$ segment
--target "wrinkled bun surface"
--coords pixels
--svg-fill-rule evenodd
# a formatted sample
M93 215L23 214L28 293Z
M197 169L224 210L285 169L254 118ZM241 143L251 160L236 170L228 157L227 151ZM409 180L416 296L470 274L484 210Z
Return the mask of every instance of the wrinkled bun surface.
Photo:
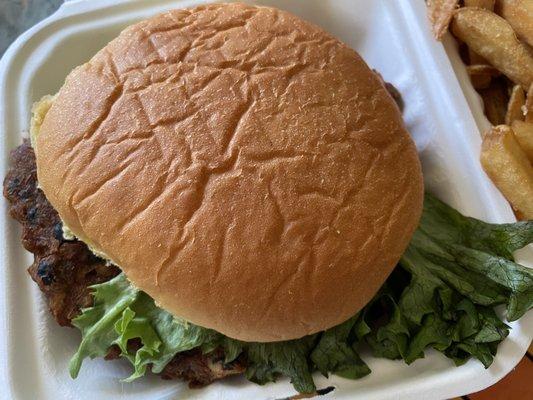
M152 296L160 306L180 317L238 339L250 341L272 341L296 338L337 325L356 313L376 293L404 251L417 224L421 212L423 185L416 149L404 127L398 109L380 81L356 52L319 28L278 9L233 4L220 4L192 9L171 11L131 26L85 64L72 71L43 121L37 141L38 177L45 194L73 233L118 264L132 283Z

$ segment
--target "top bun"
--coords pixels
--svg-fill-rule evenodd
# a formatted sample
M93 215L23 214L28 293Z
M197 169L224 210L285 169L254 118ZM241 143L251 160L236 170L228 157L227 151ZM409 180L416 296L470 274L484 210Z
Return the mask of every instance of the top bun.
M72 71L44 119L37 140L38 177L44 193L74 234L122 268L131 283L149 294L163 308L181 318L241 340L266 342L296 338L332 327L354 315L372 298L397 263L417 225L422 209L423 183L416 149L404 127L399 110L378 77L353 50L318 27L278 9L231 3L170 11L129 27L85 64Z

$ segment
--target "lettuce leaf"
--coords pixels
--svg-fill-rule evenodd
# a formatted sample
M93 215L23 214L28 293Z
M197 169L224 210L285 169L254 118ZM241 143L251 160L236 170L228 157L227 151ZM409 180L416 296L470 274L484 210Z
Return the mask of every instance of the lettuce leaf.
M359 346L368 346L376 357L400 359L409 364L422 357L429 346L461 365L473 356L487 367L492 363L499 343L506 338L510 329L493 310L495 305L506 305L508 321L516 320L533 307L533 271L516 263L512 253L533 241L533 221L510 224L490 224L464 216L431 195L426 194L423 214L418 228L394 272L371 302L355 316L343 323L326 331L295 340L272 343L250 343L234 340L212 330L203 328L179 319L158 307L149 296L133 287L122 274L107 282L94 286L94 305L84 310L72 323L82 332L82 341L70 364L70 373L74 378L78 375L83 358L103 357L111 346L118 345L124 358L133 365L133 373L126 381L141 377L149 367L155 372L161 372L177 353L197 348L207 354L221 347L224 351L226 364L244 356L247 362L246 378L261 385L276 380L279 375L288 376L297 391L310 394L316 390L311 373L317 370L325 376L333 374L354 380L369 374L370 370L357 352ZM142 346L133 350L128 344L131 339L141 340Z
M311 374L312 370L310 364L309 355L316 344L317 335L311 335L300 339L281 342L267 343L248 343L243 346L246 352L247 358L249 363L246 372L246 377L253 382L260 384L264 384L270 382L275 381L277 376L281 374L289 377L294 387L298 392L305 393L313 393L316 389Z
M350 337L358 317L356 316L343 323L322 333L320 339L310 354L311 360L316 368L326 377L331 373L349 379L357 379L369 374L371 372L368 366L362 360L350 343L354 340Z
M121 319L124 312L139 296L139 291L129 284L129 283L122 274L117 277L103 284L94 286L94 306L83 310L81 314L71 322L81 331L82 336L82 340L77 351L70 361L69 366L70 375L75 379L78 375L83 359L87 357L93 358L105 356L110 348L119 337L119 333L115 329L115 325L119 319Z
M219 341L222 336L217 332L194 325L174 317L169 313L156 306L153 300L149 296L130 285L123 273L107 282L93 286L94 294L94 306L83 310L82 314L73 320L73 325L81 330L83 339L69 366L71 376L75 378L78 374L83 358L104 356L112 345L118 345L124 357L130 361L134 367L134 373L124 381L131 381L145 374L148 365L152 364L152 370L157 373L162 371L168 362L179 352L190 350L205 345ZM140 339L143 346L136 351L128 349L127 342L132 339Z

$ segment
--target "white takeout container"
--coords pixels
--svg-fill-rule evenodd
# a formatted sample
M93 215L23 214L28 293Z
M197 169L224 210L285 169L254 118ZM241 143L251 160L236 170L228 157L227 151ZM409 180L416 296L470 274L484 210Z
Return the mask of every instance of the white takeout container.
M276 6L290 11L321 26L361 53L367 63L401 91L405 104L405 121L417 144L423 164L427 188L466 214L492 222L511 222L514 217L509 205L484 174L478 161L481 129L486 129L488 124L482 113L480 101L471 86L452 39L447 37L443 46L430 36L423 0L265 0L254 3ZM131 384L120 383L120 378L130 375L130 367L123 361L86 360L76 381L69 378L67 365L79 342L79 334L76 330L59 327L52 319L38 289L25 272L32 258L20 245L20 226L8 217L6 201L2 201L0 255L2 262L0 277L0 394L3 399L80 399L276 399L295 394L287 379L261 387L248 382L242 377L224 380L201 390L190 390L181 382L162 380L154 376L148 376ZM71 69L84 62L129 24L167 9L191 6L207 2L200 0L148 0L142 1L93 0L67 2L57 12L22 35L9 49L0 62L0 149L2 158L0 175L5 176L9 151L20 143L28 128L31 104L42 96L56 92ZM315 374L318 388L334 385L337 389L323 398L336 399L445 399L480 390L498 381L516 365L524 354L533 336L533 312L511 325L511 334L499 347L497 356L490 369L484 369L480 362L472 360L460 367L455 367L452 361L432 351L427 351L426 357L408 367L403 362L372 358L366 351L362 355L374 372L363 379L352 381L332 376L329 380ZM520 252L519 261L527 264L533 261L530 249Z

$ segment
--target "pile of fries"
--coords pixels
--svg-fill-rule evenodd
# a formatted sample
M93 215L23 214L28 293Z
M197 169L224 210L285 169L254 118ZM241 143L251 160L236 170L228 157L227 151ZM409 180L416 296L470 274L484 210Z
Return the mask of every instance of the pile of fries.
M460 51L473 85L483 99L485 114L494 127L483 135L481 161L483 168L511 204L518 219L533 219L533 17L533 0L427 0L428 10L435 37L440 40L449 28L460 44Z

